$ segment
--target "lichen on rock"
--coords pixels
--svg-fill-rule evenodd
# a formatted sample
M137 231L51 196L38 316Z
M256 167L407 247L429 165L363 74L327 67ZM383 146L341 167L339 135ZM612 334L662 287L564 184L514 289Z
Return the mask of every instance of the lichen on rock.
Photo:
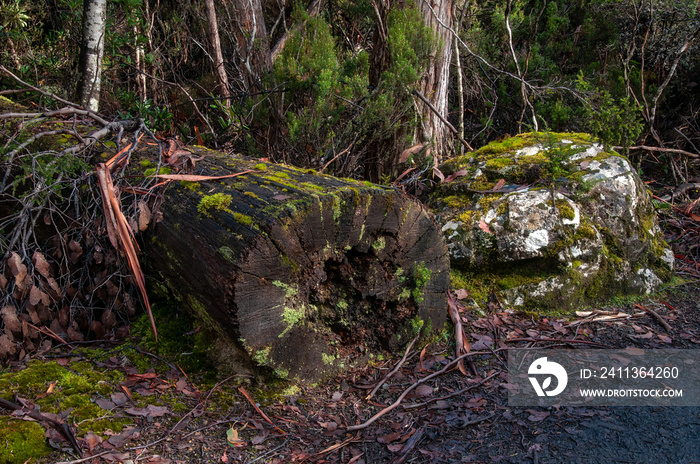
M475 152L449 161L443 168L445 173L461 171L465 175L442 185L431 196L430 203L442 228L448 247L453 268L460 272L459 282L464 283L463 275L469 275L471 280L496 282L492 289L498 292L509 305L533 309L564 310L576 305L619 294L653 292L672 274L673 258L657 224L650 197L638 175L625 157L608 151L585 134L528 133L486 146ZM483 189L484 185L503 185L500 189Z

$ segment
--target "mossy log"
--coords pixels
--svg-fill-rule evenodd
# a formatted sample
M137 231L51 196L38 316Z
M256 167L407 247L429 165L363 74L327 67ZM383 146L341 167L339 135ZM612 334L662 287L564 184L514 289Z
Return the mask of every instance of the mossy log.
M338 179L311 171L252 161L194 148L193 154L205 157L196 163L196 174L218 176L245 171L253 171L237 177L198 183L172 182L165 195L162 221L144 238L146 259L151 280L166 285L178 301L202 321L212 336L212 352L220 367L229 372L261 372L259 368L282 377L311 382L372 353L398 349L420 331L441 330L447 317L445 294L449 284L449 260L442 234L427 207L398 191L346 179Z

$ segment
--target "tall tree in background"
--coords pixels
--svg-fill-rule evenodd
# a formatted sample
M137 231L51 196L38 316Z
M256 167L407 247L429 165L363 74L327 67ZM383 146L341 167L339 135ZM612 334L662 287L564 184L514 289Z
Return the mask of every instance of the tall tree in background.
M236 25L235 35L237 42L233 64L238 72L238 76L245 91L251 93L262 90L262 79L271 69L272 63L268 36L263 13L261 0L234 0L233 2Z
M444 158L448 149L448 128L444 122L448 117L448 92L450 80L450 66L452 54L453 39L448 28L453 28L452 5L452 0L420 0L418 6L421 12L424 24L435 32L435 42L426 69L417 85L418 89L428 100L430 104L422 101L418 102L418 106L422 121L421 125L417 128L416 141L433 142L434 157L439 161Z
M83 28L79 66L80 77L78 83L77 93L82 106L94 112L99 111L102 66L105 38L106 16L106 0L85 0L84 5Z
M230 105L229 81L226 72L221 46L214 0L205 0L205 4L209 26L209 35L214 57L217 79L221 89L220 94L224 101L224 106L228 108Z

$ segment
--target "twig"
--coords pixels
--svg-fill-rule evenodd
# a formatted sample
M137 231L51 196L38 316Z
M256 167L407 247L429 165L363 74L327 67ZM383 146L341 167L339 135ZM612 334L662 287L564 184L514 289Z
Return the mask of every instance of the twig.
M653 151L673 153L682 154L689 157L696 158L700 158L700 155L684 150L678 149L658 147L640 145L638 146L632 146L627 149L632 150L640 150ZM612 146L611 148L615 150L624 150L626 147L618 146Z
M433 398L422 403L409 405L406 405L402 408L407 409L413 409L426 406L431 403L448 399L461 394L465 393L482 385L487 381L501 373L501 371L497 371L475 384L469 386L445 396L438 398Z
M366 398L366 400L370 400L374 396L381 386L393 376L401 367L406 360L409 353L412 347L419 337L417 335L409 344L401 360L397 364L394 369L383 378L374 388Z
M249 462L248 464L251 464L267 457L284 447L286 446L290 439L291 438L287 438L282 444L275 448L263 454Z
M104 126L109 125L109 122L94 112L92 111L86 110L81 106L77 104L61 98L55 95L45 91L26 82L21 79L6 68L0 64L0 71L3 71L9 75L18 82L33 90L63 103L74 108L80 109L84 110L86 115L98 122Z
M52 338L62 344L69 347L69 348L74 349L72 345L64 340L58 335L49 328L46 327L40 328L28 322L27 325Z
M415 95L425 103L428 107L447 127L462 144L470 151L475 151L465 139L461 136L457 130L432 104L422 93L415 89L411 92Z
M442 369L415 382L404 391L395 402L380 411L363 423L356 425L347 427L346 431L351 431L364 429L389 412L398 407L408 394L411 391L421 384L450 370L460 361L468 357L477 355L492 354L489 352L483 352L472 352L466 353L456 358L443 367Z
M109 450L103 451L97 454L85 457L80 459L69 461L61 461L54 463L57 464L77 464L89 461L101 456L112 453L116 450L110 449Z
M257 405L253 400L249 393L244 389L246 388L242 387L238 387L239 392L246 398L253 407L261 416L264 420L270 424L282 435L286 435L286 433L276 426L273 422Z
M605 344L590 341L573 339L566 339L544 338L510 338L502 341L509 342L546 342L571 343L576 343L592 345L601 346L610 348L610 346Z
M665 328L667 332L671 333L673 330L669 324L655 311L651 309L639 304L635 304L635 307L639 308L646 312L652 316Z

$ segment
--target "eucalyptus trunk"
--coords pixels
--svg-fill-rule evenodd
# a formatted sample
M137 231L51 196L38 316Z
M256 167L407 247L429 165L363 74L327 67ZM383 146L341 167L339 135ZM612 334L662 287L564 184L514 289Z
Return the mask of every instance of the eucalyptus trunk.
M433 30L435 34L434 48L428 65L418 85L420 91L432 105L433 107L422 101L416 101L423 123L417 128L416 141L433 142L433 154L436 159L436 164L442 160L448 148L448 139L449 129L442 119L448 120L448 91L453 41L448 28L453 28L452 0L420 0L419 5L424 24Z
M214 0L205 0L205 4L209 26L210 41L212 48L218 82L221 89L220 94L224 101L224 106L230 107L230 100L229 83L224 64L224 61L222 52L218 27L218 22L215 7Z
M106 0L85 0L84 7L83 32L79 67L80 77L78 84L78 96L83 107L95 112L99 110L102 64L104 49L104 42L106 18Z

